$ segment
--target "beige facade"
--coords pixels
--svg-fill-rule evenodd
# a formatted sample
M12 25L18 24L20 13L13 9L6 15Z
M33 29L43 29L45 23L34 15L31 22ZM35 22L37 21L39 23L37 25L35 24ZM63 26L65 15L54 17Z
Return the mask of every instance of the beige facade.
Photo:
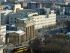
M18 44L19 38L19 34L13 33L7 33L6 37L7 35L6 40L6 44L10 44L8 43L14 44Z
M29 14L29 17L33 20L35 25L35 29L39 29L45 27L46 26L55 25L56 23L56 15L53 10L52 12L51 10L51 13L47 15L39 15L36 13Z
M18 30L20 31L8 31L6 35L6 44L10 44L10 43L15 45L18 44L16 45L22 44L25 40L24 41L25 36L25 32Z
M51 10L51 13L47 15L38 15L38 13L32 13L28 15L28 18L24 18L22 19L18 18L20 19L17 19L16 24L17 22L16 26L17 24L17 29L20 29L26 32L25 35L26 38L25 39L26 41L31 39L35 37L36 35L36 30L41 28L53 25L57 24L56 23L56 15L53 10L52 12Z
M34 38L35 34L35 30L33 22L30 20L30 22L27 22L26 25L26 40L30 40L30 39Z
M22 20L18 19L17 22L17 28L19 29L23 29L21 30L25 31L25 41L28 41L35 37L35 31L34 24L32 20L27 20L29 19L25 20Z
M14 12L17 12L19 10L23 10L23 8L21 8L21 4L15 4L14 8Z

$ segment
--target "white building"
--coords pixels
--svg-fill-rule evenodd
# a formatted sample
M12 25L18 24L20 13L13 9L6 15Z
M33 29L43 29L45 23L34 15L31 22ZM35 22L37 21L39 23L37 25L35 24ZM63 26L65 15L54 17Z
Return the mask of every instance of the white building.
M55 25L56 23L56 15L53 10L52 12L51 10L51 13L46 15L38 15L38 13L33 13L28 15L30 18L31 19L33 20L35 25L35 29L39 29L45 27L46 26Z

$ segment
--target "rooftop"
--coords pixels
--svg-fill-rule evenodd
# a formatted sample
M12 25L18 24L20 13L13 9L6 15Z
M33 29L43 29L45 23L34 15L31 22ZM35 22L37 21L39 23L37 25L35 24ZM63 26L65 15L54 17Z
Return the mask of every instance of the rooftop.
M45 8L41 9L26 9L20 10L16 13L9 13L8 17L9 16L11 18L18 18L24 20L24 18L28 18L29 16L28 15L32 13L38 13L40 15L46 15L50 12L50 8Z
M7 31L7 33L16 33L20 35L26 34L25 33L25 32L21 30L16 30L18 31Z
M32 13L33 12L37 12L35 10L29 9L23 9L25 10L21 10L16 13L11 13L7 16L15 18L19 18L23 19L24 18L28 18L28 14Z

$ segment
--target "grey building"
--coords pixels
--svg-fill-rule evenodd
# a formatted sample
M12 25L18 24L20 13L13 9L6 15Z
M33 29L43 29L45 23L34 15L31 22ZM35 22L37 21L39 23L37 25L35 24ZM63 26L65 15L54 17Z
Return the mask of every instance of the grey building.
M15 25L16 23L17 18L28 18L28 13L35 12L34 10L28 9L23 9L25 10L21 10L16 13L9 13L7 16L7 20L6 25L7 23L7 30L17 30L17 26Z
M62 4L58 6L60 6L59 11L61 16L62 12L64 15L70 15L70 4L66 5L67 4Z

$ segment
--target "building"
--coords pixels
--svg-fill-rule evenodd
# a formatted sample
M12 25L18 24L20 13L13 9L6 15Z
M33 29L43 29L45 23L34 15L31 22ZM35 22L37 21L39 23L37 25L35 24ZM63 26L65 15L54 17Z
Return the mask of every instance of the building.
M49 13L45 15L38 15L38 13L34 13L27 15L34 21L35 27L35 29L39 29L44 27L48 27L54 25L56 25L56 13L55 15L54 11L51 11L50 15Z
M41 2L30 2L28 3L27 4L27 8L30 9L34 9L45 8L51 8L52 4L50 3L43 2L45 3ZM33 8L33 6L34 6L34 7Z
M21 43L24 42L24 37L25 39L24 35L25 37L25 32L21 30L17 30L19 31L7 31L6 38L6 44L10 44L17 45L23 44Z
M21 4L15 4L14 8L14 12L16 12L20 10L24 10L23 9L21 6Z
M5 20L5 17L1 15L3 15L1 11L0 13L0 36L1 40L0 41L3 41L1 42L5 43L5 39L6 31L6 27L5 22L2 21Z
M8 22L7 23L8 23L8 26L18 27L15 25L17 22L16 22L17 18L21 19L21 18L23 19L26 18L34 21L35 27L36 29L39 29L45 27L45 26L54 25L56 24L56 14L54 13L54 11L51 11L50 9L46 9L44 10L44 9L39 9L39 10L31 10L31 9L29 9L27 10L27 9L24 9L25 10L19 11L16 13L9 14L7 18L8 18ZM39 27L41 27L39 28ZM50 12L51 11L51 12ZM9 28L9 27L8 27ZM38 27L38 28L37 27ZM11 28L10 28L11 29Z
M17 18L16 24L17 22L16 26L17 24L17 29L20 29L26 32L26 40L29 40L35 37L36 37L36 30L46 27L52 26L56 25L56 15L52 9L51 13L49 13L45 15L40 15L37 13L29 13L27 19L26 17L21 19L19 18Z
M70 3L70 0L65 0L66 3Z
M60 12L60 16L63 12L64 15L70 15L70 5L68 4L61 4L63 5L58 5L60 6L59 10Z
M55 8L55 3L58 4L64 4L65 2L65 0L30 0L32 1L27 3L27 8L32 9L41 8L45 8L43 7L48 8L52 8L54 6ZM34 6L34 7L33 8L33 6Z
M3 10L3 6L0 6L0 10Z
M55 3L53 2L58 3L64 3L66 1L64 0L30 0L33 1L37 2L41 3L39 2L48 3Z
M20 43L22 45L22 48L23 46L28 46L28 44L30 40L33 40L36 36L35 36L35 28L34 28L34 24L32 20L26 18L17 18L17 20L16 20L17 31L7 31L7 34L6 34L6 44L8 44L8 47L9 47L9 44L11 45L11 44L16 45L14 46L15 47L15 46L18 46L19 47L20 46ZM10 51L11 50L11 46L10 49L7 52L12 52ZM13 46L12 46L13 47ZM7 49L7 48L6 48Z
M5 39L6 31L6 17L8 13L13 12L10 10L6 10L0 9L0 35L2 39L2 42L5 43Z
M60 22L70 21L70 5L69 4L65 4L63 5L59 5L60 7L58 11L57 12L57 18L58 22L62 21Z
M21 42L26 42L26 41L32 40L33 38L35 38L35 28L34 28L34 24L32 20L26 18L16 18L16 23L15 26L17 26L17 31L7 31L7 34L6 34L6 42L8 44L8 43L12 43L12 44L18 44L18 42L20 41L20 44ZM22 36L20 39L20 40L18 40L19 39L19 36ZM18 30L21 30L21 31L18 31ZM23 33L25 33L23 34ZM14 40L16 40L14 41ZM22 32L22 33L21 33ZM8 39L9 39L9 40ZM21 41L22 40L22 41Z
M23 18L25 19L17 19L17 23L16 26L17 24L17 29L23 29L21 30L25 31L25 37L26 35L25 41L28 41L33 39L34 37L35 39L35 33L34 22L28 18L29 19Z
M53 4L51 4L50 0L19 0L17 1L21 3L23 8L32 9L40 8L47 7L47 8L51 6ZM33 6L34 6L34 7L33 8Z
M7 20L6 25L7 23L7 30L17 30L16 22L17 18L21 18L19 19L24 18L28 18L28 13L36 12L34 10L28 9L23 9L25 10L21 10L16 13L9 13L6 18Z

